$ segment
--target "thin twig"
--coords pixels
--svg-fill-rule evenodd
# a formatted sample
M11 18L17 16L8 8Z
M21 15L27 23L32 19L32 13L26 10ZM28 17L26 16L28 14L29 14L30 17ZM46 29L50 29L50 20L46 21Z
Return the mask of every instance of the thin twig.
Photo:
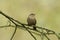
M36 37L32 33L34 33L34 32L31 32L32 29L34 31L39 33L38 35L41 36L41 34L44 35L48 40L50 40L47 35L53 34L56 35L58 37L58 40L60 40L60 38L59 35L57 35L57 33L55 33L55 31L52 30L49 30L50 29L42 28L42 27L38 27L38 26L36 26L37 30L35 30L31 28L29 28L25 26L29 26L30 25L24 24L18 21L18 20L16 20L8 16L9 16L0 11L0 14L1 14L6 17L7 19L9 19L10 22L12 22L15 25L15 29L13 34L10 40L12 40L16 32L17 28L23 28L23 29L27 30L34 39L37 40ZM42 32L37 29L45 30L46 32ZM5 27L12 26L11 23ZM0 27L0 28L3 28L3 27ZM17 24L17 23L19 23ZM18 24L20 24L18 25ZM48 32L46 33L46 32ZM14 26L13 26L14 27ZM32 26L31 26L32 27Z
M17 26L16 26L14 31L10 40L12 40L17 30Z
M30 34L35 40L37 40L35 36L23 25L22 25Z

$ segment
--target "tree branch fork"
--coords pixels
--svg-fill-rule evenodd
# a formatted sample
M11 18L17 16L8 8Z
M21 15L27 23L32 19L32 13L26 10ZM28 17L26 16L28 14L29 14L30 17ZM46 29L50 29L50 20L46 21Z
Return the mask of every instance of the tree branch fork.
M37 26L36 25L36 30L33 29L33 27L26 24L22 23L17 20L16 20L9 16L5 14L1 11L0 10L0 14L7 18L9 21L9 25L1 26L0 27L0 28L9 27L15 27L15 29L10 39L11 40L13 40L14 36L16 32L17 28L24 30L25 30L35 39L33 40L37 40L37 39L33 34L37 35L41 37L41 35L45 37L49 40L52 40L46 35L55 35L58 39L59 40L60 40L59 32L58 35L55 31L47 29L48 28L44 28ZM15 25L11 25L11 21L12 23ZM42 29L43 31L44 32L41 31ZM42 40L42 39L41 38L41 40Z

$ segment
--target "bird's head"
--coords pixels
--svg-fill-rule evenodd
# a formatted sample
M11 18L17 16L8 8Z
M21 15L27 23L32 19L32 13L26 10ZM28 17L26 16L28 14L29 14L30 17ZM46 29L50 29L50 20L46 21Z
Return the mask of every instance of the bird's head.
M32 16L32 17L36 15L33 13L32 13L28 16Z

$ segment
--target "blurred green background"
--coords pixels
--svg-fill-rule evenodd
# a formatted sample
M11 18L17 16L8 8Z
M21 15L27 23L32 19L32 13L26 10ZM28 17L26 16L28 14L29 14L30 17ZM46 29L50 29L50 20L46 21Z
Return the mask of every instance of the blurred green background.
M60 0L0 0L0 10L4 12L6 14L12 17L13 18L18 20L23 23L27 23L26 18L27 20L27 16L31 13L35 13L36 14L37 24L39 26L43 26L41 27L47 28L53 30L58 33L60 33ZM18 29L13 39L14 40L34 40L27 31L21 30L23 29ZM14 30L14 28L10 27L8 28L0 28L0 40L9 40L12 35L12 34ZM7 25L7 23L8 23L6 18L1 15L0 16L0 25ZM56 40L58 39L54 36L51 36L50 34L50 36L52 40ZM40 40L40 37L36 35L37 39Z

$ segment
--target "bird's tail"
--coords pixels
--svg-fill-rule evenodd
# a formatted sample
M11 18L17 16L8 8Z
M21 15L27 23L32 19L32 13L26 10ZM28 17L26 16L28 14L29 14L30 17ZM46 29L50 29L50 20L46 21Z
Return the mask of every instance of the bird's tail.
M36 26L34 25L33 24L33 29L36 30Z

